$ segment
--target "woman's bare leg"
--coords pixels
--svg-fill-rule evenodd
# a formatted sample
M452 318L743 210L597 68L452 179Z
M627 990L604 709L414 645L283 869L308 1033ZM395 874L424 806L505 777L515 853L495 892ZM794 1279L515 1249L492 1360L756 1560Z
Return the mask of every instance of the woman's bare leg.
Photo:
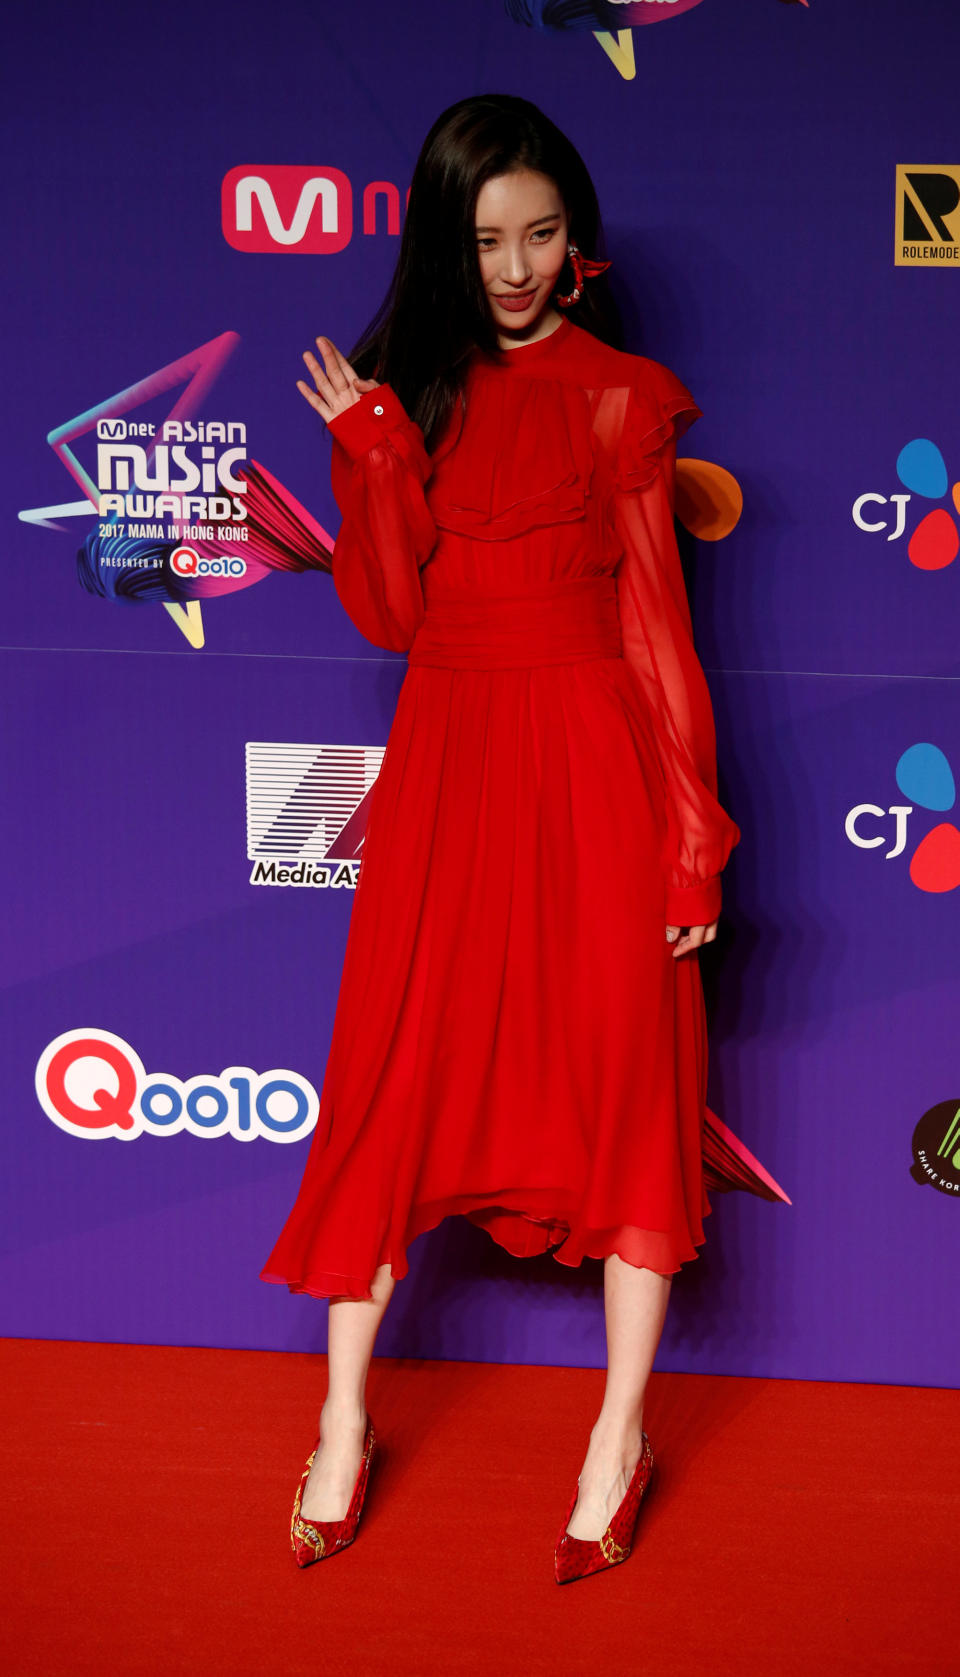
M593 1428L581 1476L579 1496L567 1528L572 1537L599 1540L624 1496L640 1455L644 1396L667 1309L672 1276L633 1266L613 1254L604 1261L604 1292L608 1366L602 1407Z
M345 1518L361 1461L365 1427L365 1384L377 1333L395 1284L388 1264L380 1267L371 1281L371 1300L330 1299L328 1323L328 1390L320 1412L321 1441L302 1497L301 1512L306 1519L329 1522Z

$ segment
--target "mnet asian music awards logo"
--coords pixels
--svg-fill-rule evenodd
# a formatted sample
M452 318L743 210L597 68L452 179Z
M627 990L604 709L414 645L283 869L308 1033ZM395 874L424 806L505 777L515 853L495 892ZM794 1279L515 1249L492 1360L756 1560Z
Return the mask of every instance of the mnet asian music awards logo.
M956 269L960 263L960 165L898 165L896 170L895 265Z
M912 1139L913 1163L910 1174L916 1182L931 1186L943 1193L960 1198L960 1101L950 1100L938 1103L924 1114L916 1125Z
M845 836L857 849L877 851L889 862L904 856L911 844L908 867L911 882L922 892L940 894L960 887L960 829L951 821L940 821L928 829L916 844L912 844L911 821L917 806L930 813L945 813L953 809L956 802L956 787L950 764L942 749L929 742L918 742L904 751L896 763L895 784L906 802L890 802L885 806L875 802L860 802L848 810L845 819Z
M246 744L247 857L253 864L249 882L253 885L328 888L357 886L362 860L362 850L372 793L383 761L385 747L269 742L251 742Z
M137 1052L122 1038L106 1030L90 1028L67 1030L47 1045L36 1066L35 1088L42 1109L58 1128L76 1138L134 1140L145 1134L167 1137L184 1131L210 1140L228 1136L248 1142L260 1138L285 1144L299 1140L314 1130L320 1108L314 1085L295 1072L275 1069L260 1075L248 1067L231 1066L216 1075L201 1074L183 1081L166 1072L147 1073Z

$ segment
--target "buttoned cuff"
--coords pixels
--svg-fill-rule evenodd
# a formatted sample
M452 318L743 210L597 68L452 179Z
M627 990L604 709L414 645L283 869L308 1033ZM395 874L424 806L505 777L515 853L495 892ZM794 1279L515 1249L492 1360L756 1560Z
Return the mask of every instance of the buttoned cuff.
M666 896L666 914L667 924L685 927L707 925L718 919L721 911L722 895L722 878L718 875L697 885L688 887L668 886Z
M387 432L410 422L405 410L394 390L388 384L382 384L374 390L363 393L355 403L327 423L329 430L352 460L360 458L384 439Z

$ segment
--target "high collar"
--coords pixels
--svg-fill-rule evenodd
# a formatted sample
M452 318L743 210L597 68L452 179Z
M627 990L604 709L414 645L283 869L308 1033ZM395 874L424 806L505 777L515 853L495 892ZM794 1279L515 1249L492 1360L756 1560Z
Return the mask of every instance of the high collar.
M497 362L504 361L510 366L535 360L539 356L545 356L548 350L558 349L572 331L572 321L568 314L563 316L560 324L544 337L535 337L531 344L515 344L509 349L497 349Z
M526 368L530 362L556 350L562 346L573 330L573 324L569 316L564 315L558 326L545 336L527 343L522 343L507 349L498 349L488 358L494 366L507 368Z

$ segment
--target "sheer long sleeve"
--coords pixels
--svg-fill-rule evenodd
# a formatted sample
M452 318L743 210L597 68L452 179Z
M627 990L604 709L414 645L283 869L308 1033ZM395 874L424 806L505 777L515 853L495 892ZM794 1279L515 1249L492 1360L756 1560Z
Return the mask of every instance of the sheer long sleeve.
M437 531L423 492L433 467L420 429L408 416L394 390L383 383L327 424L332 438L331 483L342 518L332 557L332 573L337 595L357 629L373 644L394 651L408 651L425 612L419 571L436 543Z
M667 791L667 923L683 926L710 924L719 914L722 900L721 873L741 833L717 800L716 738L712 705L703 669L694 648L691 617L674 526L677 440L702 413L689 392L669 369L649 360L644 381L629 393L616 465L613 520L623 549L616 571L624 655L647 699L656 732Z

